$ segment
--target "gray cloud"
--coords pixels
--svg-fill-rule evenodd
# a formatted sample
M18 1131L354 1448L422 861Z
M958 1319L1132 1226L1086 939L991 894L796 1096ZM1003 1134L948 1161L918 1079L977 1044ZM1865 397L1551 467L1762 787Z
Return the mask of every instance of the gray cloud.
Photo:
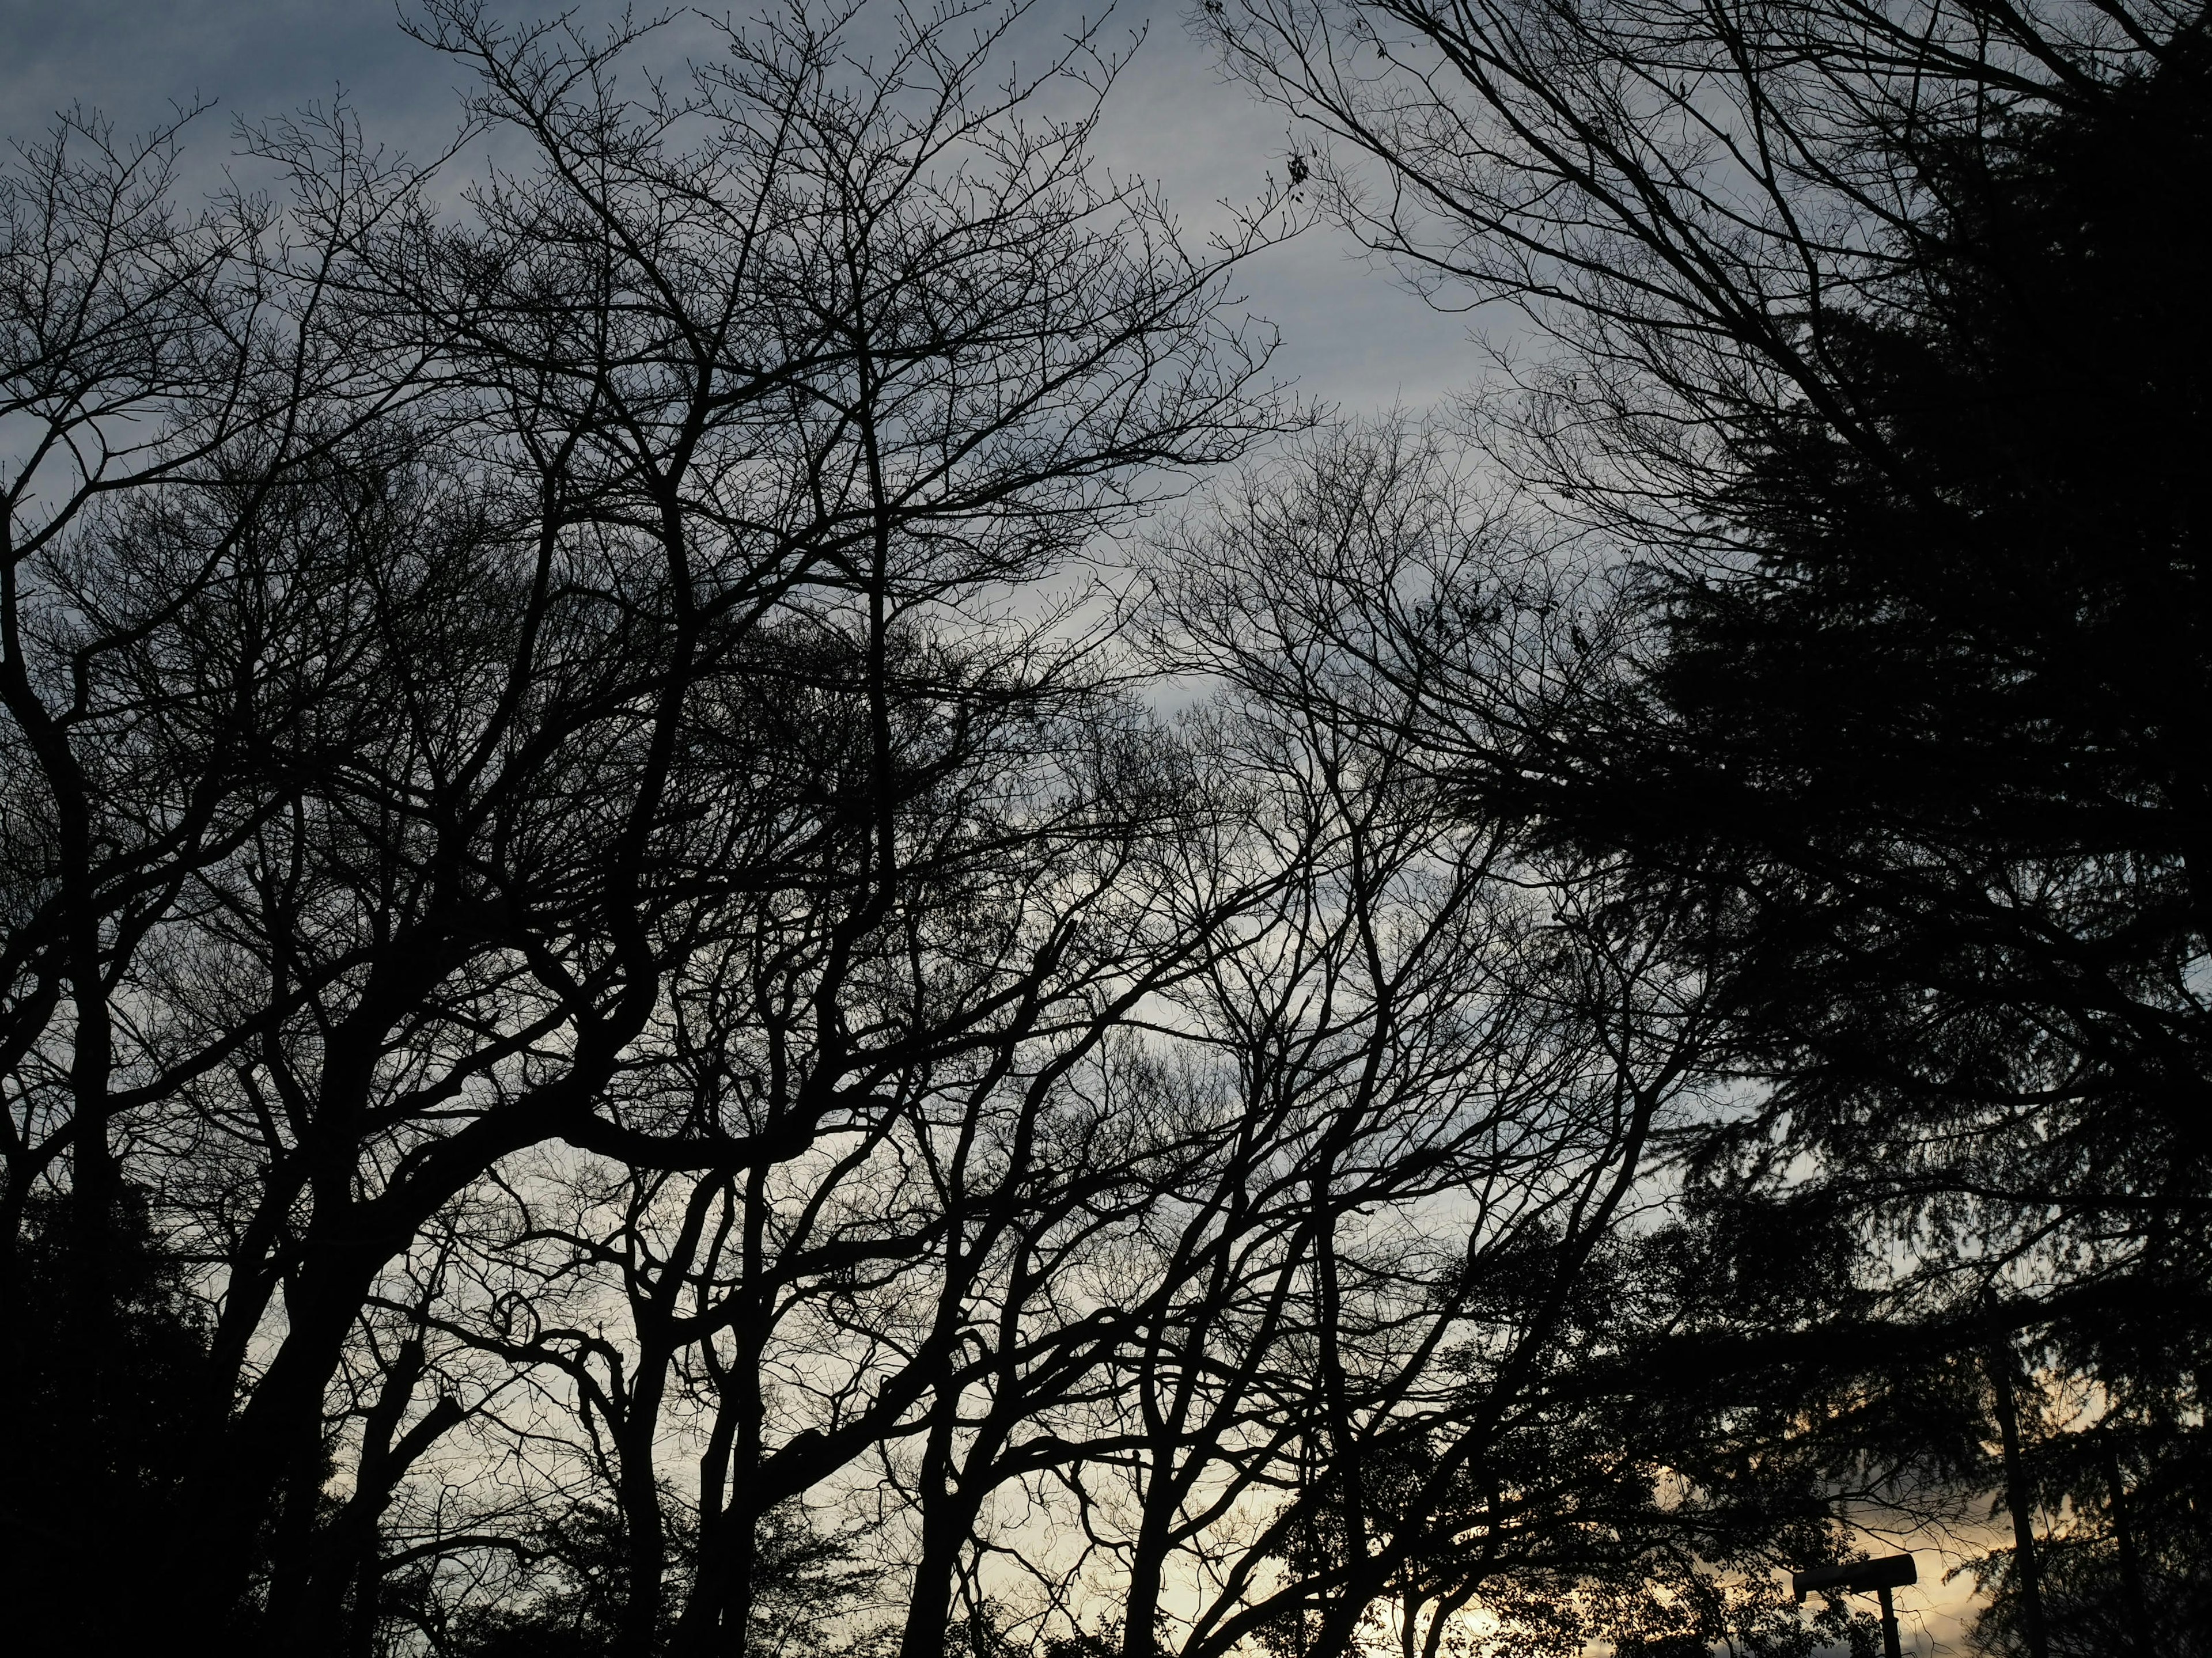
M459 69L404 35L396 10L368 0L0 0L0 24L12 48L0 72L0 127L17 140L44 131L57 109L76 101L96 106L129 131L167 119L172 104L214 101L188 131L188 177L201 188L217 183L232 159L234 124L327 102L342 88L374 140L420 156L440 149L456 117ZM1285 342L1278 366L1310 394L1356 413L1400 403L1416 408L1474 380L1482 364L1463 320L1433 312L1336 233L1324 227L1253 261L1238 282L1252 312L1280 325ZM1124 9L1112 21L1121 39L1141 28L1147 36L1115 94L1101 144L1104 165L1156 179L1194 234L1221 220L1220 202L1249 203L1282 167L1289 141L1282 118L1218 81L1205 52L1188 39L1174 11ZM1076 0L1046 0L1036 21L1047 27L1097 10ZM580 15L611 17L618 8L592 3Z

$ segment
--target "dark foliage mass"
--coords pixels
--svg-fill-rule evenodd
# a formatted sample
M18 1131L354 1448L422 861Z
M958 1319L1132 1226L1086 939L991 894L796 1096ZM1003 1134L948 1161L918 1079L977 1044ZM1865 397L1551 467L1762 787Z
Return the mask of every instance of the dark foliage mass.
M1559 343L1475 420L1478 443L1538 499L1517 508L1556 549L1500 579L1458 556L1415 549L1366 568L1321 558L1303 616L1406 694L1442 785L1592 875L1606 924L1647 939L1711 997L1715 1069L1736 1079L1729 1106L1670 1141L1686 1183L1673 1229L1697 1283L1643 1363L1704 1394L1744 1386L1861 1471L1887 1465L1893 1498L1911 1509L1937 1489L1993 1491L2008 1543L1977 1568L1994 1597L1975 1638L1995 1651L2191 1650L2201 1637L2206 1249L2203 867L2208 342L2201 295L2212 124L2206 20L2199 8L1716 9L1397 5L1210 9L1231 64L1340 141L1328 180L1344 214L1443 293L1520 294ZM1515 614L1536 616L1547 640L1512 660L1468 642ZM1361 155L1394 188L1363 184Z
M156 1558L191 1517L181 1497L192 1390L200 1382L206 1356L206 1324L179 1265L154 1235L144 1193L125 1187L107 1227L106 1294L96 1302L76 1292L70 1212L50 1193L37 1193L27 1206L14 1263L15 1365L9 1379L11 1419L24 1426L0 1471L0 1499L11 1522L8 1544L20 1592L12 1598L12 1626L30 1649L63 1652L96 1637L96 1607L122 1560ZM83 1446L100 1448L96 1463L82 1455Z
M518 25L437 0L407 27L474 80L456 149L432 167L387 161L340 110L243 132L272 192L184 202L173 146L71 115L0 180L0 1593L26 1649L487 1658L830 1654L1047 1658L1875 1652L1884 1631L1854 1596L1792 1605L1781 1571L1942 1540L1981 1589L1970 1639L1992 1655L2197 1654L2212 1625L2208 1463L2212 625L2205 590L2212 32L2184 4L1686 6L1663 1L1209 0L1189 20L1229 72L1299 124L1286 183L1202 250L1089 151L1119 64L1101 27L1010 9L790 9L756 21ZM1319 429L1267 376L1268 333L1234 310L1237 264L1328 212L1444 300L1516 302L1545 343L1452 422Z

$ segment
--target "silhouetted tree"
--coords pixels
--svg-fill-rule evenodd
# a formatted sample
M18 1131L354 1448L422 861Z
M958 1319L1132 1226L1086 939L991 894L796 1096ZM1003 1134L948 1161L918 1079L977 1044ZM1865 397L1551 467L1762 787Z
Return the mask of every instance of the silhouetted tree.
M1812 1641L1773 1601L1766 1576L1778 1559L1832 1550L1823 1496L1832 1461L1793 1442L1798 1399L1756 1376L1677 1395L1644 1369L1662 1340L1729 1327L1734 1309L1649 1236L1660 1147L1706 1119L1711 1009L1664 946L1589 903L1607 889L1540 852L1437 774L1431 686L1379 671L1378 604L1430 618L1457 592L1508 593L1457 661L1506 679L1547 659L1556 600L1572 589L1504 502L1471 497L1436 445L1389 428L1333 435L1248 475L1162 559L1162 649L1226 681L1240 773L1273 782L1262 821L1312 822L1324 847L1287 890L1278 941L1218 969L1220 1042L1249 1092L1244 1121L1319 1107L1298 1178L1316 1182L1283 1255L1259 1242L1275 1219L1261 1164L1220 1224L1237 1273L1285 1260L1289 1278L1237 1283L1195 1306L1190 1328L1163 1327L1137 1376L1154 1443L1138 1462L1147 1515L1132 1576L1139 1595L1158 1580L1143 1545L1208 1564L1200 1615L1179 1649L1213 1654L1254 1638L1285 1652L1339 1654L1379 1637L1410 1653L1445 1650L1479 1617L1530 1643L1571 1650L1593 1639ZM1269 1524L1250 1537L1230 1526L1240 1486L1266 1501ZM1149 1654L1135 1618L1151 1597L1132 1598L1127 1649ZM1273 1468L1249 1441L1275 1432Z
M0 1529L5 1529L6 1587L13 1627L25 1643L46 1650L98 1650L111 1637L117 1560L165 1549L192 1515L179 1497L189 1465L195 1390L206 1353L207 1322L182 1266L153 1230L146 1194L127 1183L114 1195L116 1211L102 1227L104 1301L88 1309L76 1255L83 1237L68 1199L50 1190L31 1198L15 1244L9 1452L0 1462Z
M440 1265L525 1153L742 1181L929 1110L945 1090L995 1101L996 1069L1079 1020L1101 1032L1197 926L1146 928L1136 875L1158 799L1138 719L1085 668L1080 592L1026 603L1183 469L1227 457L1285 417L1258 378L1268 341L1224 319L1223 270L1265 234L1191 255L1143 191L1101 184L1086 153L1109 62L1080 33L1012 83L994 80L1021 9L898 18L872 68L848 53L850 13L802 12L722 29L683 94L618 96L614 66L642 29L597 39L434 6L421 33L481 76L474 117L520 144L450 218L433 211L420 174L378 172L342 112L248 135L290 186L278 207L189 218L173 205L161 147L127 155L87 122L27 158L8 199L7 406L33 436L8 485L4 608L9 1244L38 1192L58 1189L85 1240L71 1319L113 1325L109 1193L137 1179L210 1313L189 1388L180 1527L88 1615L157 1619L279 1651L331 1645L380 1572L514 1543L544 1518L537 1491L446 1504L437 1471L493 1439L510 1382L453 1330L468 1284ZM623 1376L614 1503L633 1560L656 1556L655 1410ZM688 1582L720 1585L776 1499L751 1491ZM615 1605L651 1644L664 1570L634 1568ZM836 1448L848 1461L932 1382L949 1327L903 1394ZM61 1348L104 1386L122 1327ZM717 1588L715 1641L742 1643L749 1616Z
M2009 1625L2040 1653L2030 1539L2037 1511L2105 1507L2081 1473L2045 1485L2015 1394L2081 1381L2117 1431L2131 1416L2190 1420L2205 1344L2202 972L2209 938L2196 886L2203 712L2206 332L2192 274L2203 263L2208 105L2205 16L2199 6L1728 9L1247 3L1204 13L1226 63L1338 142L1309 165L1347 221L1442 292L1518 298L1549 333L1520 398L1482 412L1484 442L1583 532L1581 585L1418 567L1411 592L1322 566L1307 616L1415 697L1440 784L1610 873L1621 926L1672 930L1675 959L1710 985L1754 1104L1680 1145L1692 1172L1740 1204L1808 1202L1894 1243L1826 1315L1844 1326L1860 1290L1880 1291L1883 1326L1954 1344L1955 1398L1978 1398L2018 1534ZM1532 604L1551 620L1538 646L1500 665L1496 631ZM1393 188L1364 191L1358 158L1381 166Z

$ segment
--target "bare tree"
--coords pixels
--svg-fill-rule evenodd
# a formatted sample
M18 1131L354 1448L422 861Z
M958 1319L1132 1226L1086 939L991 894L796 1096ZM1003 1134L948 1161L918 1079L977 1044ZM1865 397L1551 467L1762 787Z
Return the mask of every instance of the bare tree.
M970 1054L889 1055L862 1109L823 1121L781 1156L692 1175L611 1170L595 1196L514 1195L514 1222L481 1242L488 1289L445 1326L481 1351L545 1375L544 1397L574 1411L572 1460L628 1515L628 1643L726 1651L748 1637L763 1523L787 1503L871 1505L875 1550L903 1553L894 1621L902 1651L1079 1638L1110 1607L1126 1649L1225 1650L1250 1637L1342 1646L1378 1604L1401 1600L1405 1640L1438 1642L1473 1594L1556 1580L1573 1589L1599 1562L1589 1514L1649 1524L1653 1460L1643 1450L1527 1473L1525 1442L1570 1350L1597 1348L1586 1309L1640 1203L1650 1133L1693 1077L1703 1022L1694 998L1577 913L1572 883L1543 874L1434 786L1409 705L1365 664L1314 635L1297 610L1319 514L1343 510L1361 571L1425 546L1359 532L1437 504L1432 482L1408 465L1376 471L1349 509L1339 476L1300 488L1285 468L1247 498L1252 514L1176 561L1175 650L1239 685L1178 741L1097 699L1048 743L978 746L959 773L1001 790L1012 766L1044 760L1061 815L936 866L947 888L913 887L908 934L968 940L937 973L1000 972L1025 913L1060 942L1054 977L1021 981L1036 1017ZM771 923L750 894L731 949L696 957L681 987L680 1108L757 1121L819 1050L780 1014L830 923L809 908ZM671 1549L669 1470L697 1470L696 1556ZM924 993L904 938L869 991L881 1017ZM588 1278L623 1333L556 1309ZM1480 538L1455 550L1506 568L1504 547ZM518 1336L507 1322L522 1303L550 1315ZM948 796L913 802L916 826Z
M212 1031L143 994L203 873L233 859L295 794L291 780L328 757L315 677L274 641L295 607L263 537L264 522L362 426L397 416L414 385L420 354L367 347L349 331L331 272L338 226L357 229L389 207L402 182L343 145L325 197L278 207L236 195L194 213L175 200L177 136L190 118L128 143L97 118L76 112L18 155L0 203L5 340L0 407L14 434L0 506L0 692L8 751L6 983L0 1064L8 1078L0 1309L15 1304L12 1254L28 1205L51 1183L65 1182L73 1233L70 1327L60 1339L74 1422L55 1432L77 1465L54 1489L10 1495L14 1522L60 1538L54 1606L94 1639L117 1610L70 1587L93 1515L135 1515L114 1463L112 1389L128 1363L112 1312L122 1295L119 1229L160 1173L132 1155L159 1137L164 1103L238 1060L263 1033L258 1021Z
M1516 684L1573 668L1552 641L1569 627L1570 568L1526 540L1527 525L1470 498L1433 448L1393 431L1334 439L1253 477L1169 562L1166 642L1236 687L1226 735L1239 772L1268 780L1257 821L1307 848L1258 948L1224 960L1195 1022L1236 1077L1237 1117L1251 1139L1180 1246L1212 1260L1205 1286L1146 1342L1136 1382L1149 1426L1126 1650L1150 1654L1169 1556L1182 1553L1189 1653L1224 1653L1255 1637L1296 1652L1346 1652L1369 1617L1393 1600L1403 1649L1434 1651L1473 1598L1510 1617L1517 1590L1548 1573L1555 1619L1582 1582L1609 1566L1587 1513L1602 1505L1616 1527L1647 1523L1651 1464L1637 1452L1530 1461L1521 1444L1558 1376L1619 1337L1591 1336L1586 1309L1646 1209L1657 1134L1698 1110L1711 1018L1697 980L1593 913L1572 870L1534 860L1506 823L1473 811L1437 773L1428 698L1392 676L1342 593L1420 616L1478 590L1490 595L1488 710L1510 717Z
M635 30L599 42L440 6L421 32L481 76L475 123L519 139L528 162L485 177L459 222L432 214L416 179L367 173L343 121L272 127L253 142L292 175L311 250L272 263L273 224L173 226L157 152L85 171L53 151L19 232L25 405L49 419L44 456L86 455L76 484L22 483L12 572L54 549L49 637L8 658L20 688L36 665L55 686L9 704L49 781L22 829L52 821L58 852L18 883L33 908L17 932L19 1194L73 1144L79 1196L105 1180L100 1126L128 1114L141 1178L217 1293L173 1605L213 1629L249 1609L273 1648L323 1641L375 1558L378 1520L409 1465L487 1404L428 1389L441 1279L409 1285L422 1247L506 1160L540 1145L742 1183L889 1122L945 1132L933 1101L1000 1098L1014 1054L1142 994L1159 936L1200 937L1142 867L1159 796L1140 728L1091 666L1079 556L1184 469L1230 455L1283 417L1257 380L1267 343L1223 322L1222 272L1265 234L1189 256L1150 196L1096 184L1085 150L1112 64L1079 35L1027 78L988 83L1020 10L905 19L872 67L844 55L849 13L723 29L684 91L625 102L613 77ZM623 1387L624 1514L647 1518L662 1344ZM144 772L94 781L57 732L98 715L127 735L97 758ZM726 1546L707 1537L694 1627L721 1627L733 1592ZM98 1031L128 1024L147 1055L119 1105ZM124 647L134 681L65 716ZM767 1514L744 1444L738 1530ZM104 841L87 815L94 801L145 825ZM64 1005L75 1026L61 1062L40 1045ZM132 414L156 441L101 458ZM131 483L148 505L87 515Z
M1494 699L1480 597L1469 591L1455 629L1345 591L1376 663L1426 695L1443 770L1624 879L1620 913L1685 923L1674 950L1715 975L1757 1112L1706 1137L1700 1174L1741 1200L1827 1206L1914 1249L1867 1255L1852 1285L1978 1361L1989 1315L2033 1344L2049 1374L2094 1372L2116 1413L2178 1421L2195 1392L2176 1356L2202 1350L2202 963L2208 937L2195 872L2205 674L2192 582L2203 537L2191 507L2207 350L2194 288L2207 100L2203 8L2159 4L1692 6L1258 3L1206 4L1200 18L1234 70L1297 114L1328 154L1299 161L1351 225L1446 304L1516 301L1542 335L1518 390L1477 412L1482 444L1613 547L1622 569L1624 650L1580 616L1588 666L1528 698ZM2006 1624L2030 1653L2048 1646L2033 1559L2037 1512L2062 1506L2027 1476L2015 1444L2002 1479L2016 1524ZM1965 1387L2007 1443L2002 1388ZM2110 1486L2074 1457L2077 1507Z

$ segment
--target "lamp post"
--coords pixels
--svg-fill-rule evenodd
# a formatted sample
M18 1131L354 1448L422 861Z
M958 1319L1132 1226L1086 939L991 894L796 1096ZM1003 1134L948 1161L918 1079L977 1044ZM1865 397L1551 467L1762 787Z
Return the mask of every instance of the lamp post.
M1876 1593L1881 1610L1886 1658L1901 1658L1900 1637L1892 1600L1892 1588L1917 1582L1914 1557L1911 1553L1793 1572L1792 1586L1796 1601L1801 1606L1808 1592L1825 1590L1849 1593Z

